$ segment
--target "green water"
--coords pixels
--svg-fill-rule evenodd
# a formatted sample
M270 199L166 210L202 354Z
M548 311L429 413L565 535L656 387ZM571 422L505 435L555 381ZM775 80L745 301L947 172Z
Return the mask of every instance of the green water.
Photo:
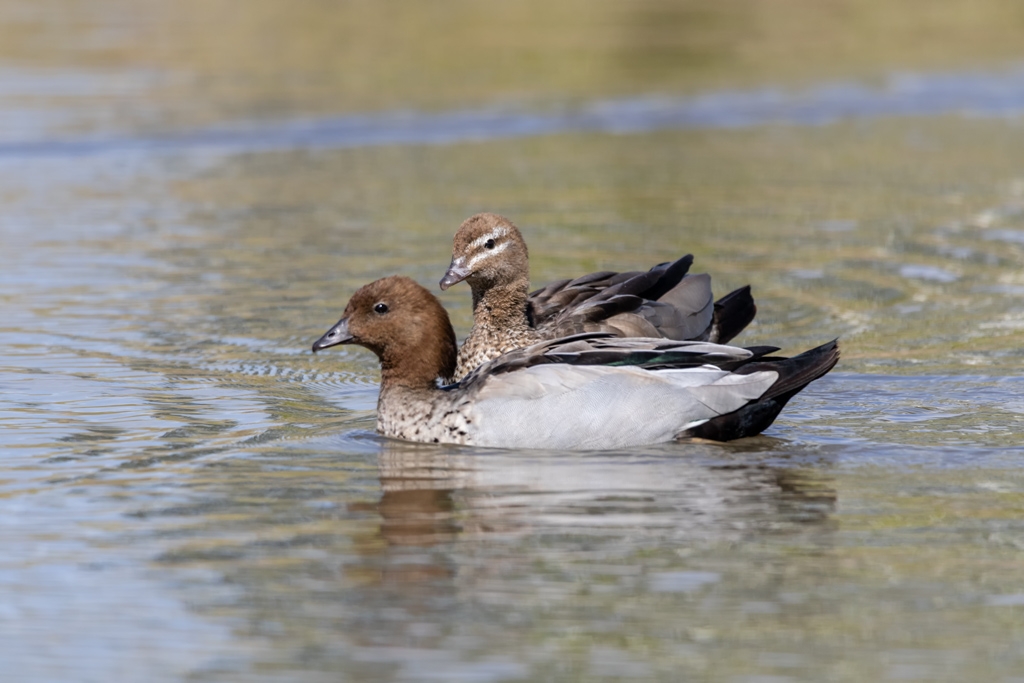
M1024 681L1024 489L1020 437L1024 429L1024 141L1020 115L847 116L815 126L766 122L614 134L586 131L408 144L316 145L263 151L170 142L162 147L77 153L67 140L139 139L260 122L271 133L302 117L507 106L529 112L617 97L815 87L854 78L872 87L896 71L998 73L1024 60L1023 19L1013 3L881 4L753 3L593 3L442 3L430 10L407 3L141 3L5 3L0 15L0 480L0 672L15 681L604 681ZM436 291L459 221L482 209L511 216L529 241L535 283L606 268L639 269L689 251L720 293L750 282L760 313L738 343L779 345L791 353L838 336L845 355L835 371L797 397L763 437L720 446L670 444L613 453L510 452L422 446L380 439L373 431L378 372L369 352L347 347L311 356L309 346L337 317L355 287L385 274L406 273ZM439 293L462 335L471 323L467 288ZM31 154L14 143L60 143Z

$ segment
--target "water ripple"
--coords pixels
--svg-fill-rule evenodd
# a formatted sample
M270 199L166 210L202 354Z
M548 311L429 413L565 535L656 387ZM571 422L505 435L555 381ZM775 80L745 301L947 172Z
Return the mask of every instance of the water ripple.
M85 137L0 143L0 159L33 156L73 156L116 153L154 153L201 149L228 152L318 148L346 148L391 145L433 145L578 132L625 134L672 129L744 128L769 124L819 126L846 119L867 119L898 116L933 116L953 113L982 117L1016 117L1024 113L1024 64L997 71L964 71L941 73L899 73L891 75L881 88L855 82L827 83L800 91L772 87L747 90L726 90L688 97L646 96L602 100L581 106L538 111L492 107L436 113L397 111L270 123L236 122L229 125L149 137Z

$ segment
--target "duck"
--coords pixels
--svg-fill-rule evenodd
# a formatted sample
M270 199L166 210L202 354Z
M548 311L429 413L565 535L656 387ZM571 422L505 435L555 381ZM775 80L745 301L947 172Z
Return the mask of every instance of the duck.
M462 280L471 287L474 319L471 331L461 346L452 380L460 380L477 366L504 353L546 340L584 332L606 332L622 337L654 337L727 343L753 321L757 310L749 286L741 287L714 303L709 274L688 275L694 257L688 254L674 261L656 265L646 272L595 272L577 278L557 281L529 293L529 263L527 246L519 229L509 219L494 213L479 213L465 220L454 235L451 264L439 283L442 292Z
M702 341L680 341L661 338L622 338L603 332L583 333L537 343L504 354L479 366L457 383L443 385L437 379L453 374L457 360L456 337L447 313L437 297L410 278L396 275L379 279L358 289L347 303L342 318L311 346L314 353L337 345L356 344L373 352L380 361L381 374L376 430L384 436L420 442L517 449L608 450L692 438L726 441L756 435L771 425L789 399L833 368L840 356L837 340L789 358L773 356L777 348L769 346L743 348Z

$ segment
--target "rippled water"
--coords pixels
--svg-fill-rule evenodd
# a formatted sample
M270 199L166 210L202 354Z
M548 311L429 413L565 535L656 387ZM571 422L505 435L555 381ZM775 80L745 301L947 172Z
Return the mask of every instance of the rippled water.
M904 73L891 77L882 88L850 82L837 82L802 90L763 89L748 91L721 91L689 97L651 96L598 101L583 106L559 107L552 111L515 110L505 107L435 113L403 111L268 123L238 122L205 129L146 137L83 137L0 142L0 157L49 156L170 152L199 149L223 151L317 150L388 145L430 145L582 132L633 134L663 130L741 128L770 124L821 125L843 120L936 115L956 113L974 117L1018 118L1024 111L1024 68L1016 65L998 72L928 73Z
M1024 677L1024 476L1020 467L1024 426L1024 138L1021 134L1020 55L1002 54L1003 14L986 4L995 66L977 66L955 31L947 36L962 61L941 72L919 52L880 45L886 77L856 80L870 64L822 59L819 73L797 72L780 46L797 28L767 23L759 46L780 77L767 82L728 41L747 19L707 15L694 35L709 36L688 87L668 88L657 53L602 81L552 71L515 99L497 69L492 100L447 83L454 105L444 109L384 61L393 89L379 95L338 74L339 95L317 99L322 53L281 56L297 84L246 78L226 90L227 74L260 60L253 17L276 17L275 3L257 3L218 53L207 29L153 5L117 24L117 2L99 3L96 15L47 18L56 3L0 9L0 122L0 428L0 671L13 680L283 680L306 681L705 680L709 681L1020 680ZM665 445L611 453L513 452L402 444L373 434L377 373L371 354L354 348L308 353L356 287L385 273L407 273L432 288L448 263L451 236L461 219L481 209L502 212L517 221L530 243L536 283L602 268L639 268L690 251L720 292L750 282L760 308L757 322L736 341L799 350L839 335L845 353L837 370L798 396L764 436L731 444ZM470 323L468 290L456 287L442 296L462 335ZM80 59L43 63L61 20ZM208 83L212 96L192 110L171 101ZM541 37L535 48L551 64L576 64ZM629 23L648 46L662 14ZM168 43L136 44L149 22L164 27ZM179 54L174 71L158 60L180 43L207 61ZM438 69L471 68L437 47ZM605 24L565 29L578 45ZM369 43L356 43L352 54L377 54ZM311 46L326 40L303 22Z

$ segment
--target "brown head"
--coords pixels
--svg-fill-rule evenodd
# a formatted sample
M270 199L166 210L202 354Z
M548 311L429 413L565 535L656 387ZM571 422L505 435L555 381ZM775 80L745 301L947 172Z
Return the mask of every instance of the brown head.
M381 361L382 382L417 387L434 386L436 377L449 378L454 374L457 353L456 338L446 311L434 295L411 279L403 276L390 276L365 285L351 297L339 322L312 345L313 352L339 344L358 344L374 352Z
M480 213L464 221L454 236L451 265L440 283L440 288L444 290L456 283L466 280L475 292L521 280L528 283L529 277L529 265L527 248L520 232L512 222L502 216L491 213Z

